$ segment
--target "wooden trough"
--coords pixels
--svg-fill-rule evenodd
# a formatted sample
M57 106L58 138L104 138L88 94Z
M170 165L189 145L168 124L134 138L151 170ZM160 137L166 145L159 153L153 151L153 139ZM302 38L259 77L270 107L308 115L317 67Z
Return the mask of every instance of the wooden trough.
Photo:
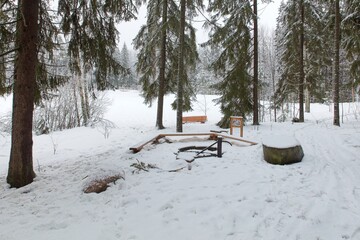
M205 133L170 133L160 134L146 141L142 142L139 143L129 148L129 149L133 151L133 153L136 153L142 150L145 145L156 142L160 139L166 137L178 137L197 136L209 136L209 139L213 140L217 140L218 137L221 137L225 139L229 139L238 141L246 143L250 145L256 145L257 143L251 141L225 134L213 132L209 132Z
M301 161L304 155L304 153L300 143L293 137L289 136L272 136L263 139L263 152L265 161L272 164L277 164L282 165L296 163Z

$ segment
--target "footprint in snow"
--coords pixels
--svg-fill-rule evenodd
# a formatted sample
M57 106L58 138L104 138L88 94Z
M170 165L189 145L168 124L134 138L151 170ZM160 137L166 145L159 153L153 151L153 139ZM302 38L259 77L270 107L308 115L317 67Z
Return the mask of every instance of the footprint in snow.
M64 229L68 227L68 224L64 223L56 223L52 221L52 222L46 224L42 224L36 227L35 228L35 229L43 231L53 230L57 230Z
M173 209L174 207L172 204L168 203L164 204L163 206L161 206L159 210L161 211L170 210L168 209Z

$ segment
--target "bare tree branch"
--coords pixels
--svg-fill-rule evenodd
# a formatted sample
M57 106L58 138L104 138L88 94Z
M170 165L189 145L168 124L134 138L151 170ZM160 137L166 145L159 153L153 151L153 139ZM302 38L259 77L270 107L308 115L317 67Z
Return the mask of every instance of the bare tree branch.
M20 49L19 48L20 47L15 48L0 54L0 57L2 57L16 51Z

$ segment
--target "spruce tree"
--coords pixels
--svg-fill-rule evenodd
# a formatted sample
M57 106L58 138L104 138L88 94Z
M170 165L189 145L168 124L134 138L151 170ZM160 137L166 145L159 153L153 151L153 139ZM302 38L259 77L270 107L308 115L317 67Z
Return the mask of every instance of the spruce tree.
M335 12L335 17L334 38L334 62L333 72L334 70L333 79L333 96L334 110L333 125L338 126L340 126L340 104L339 106L340 98L339 94L340 76L340 48L341 40L340 25L341 21L340 4L340 0L335 0L334 8Z
M163 107L164 95L172 91L169 84L169 81L166 81L166 75L169 70L166 63L167 63L168 55L173 54L168 50L173 48L173 42L169 37L175 33L174 26L170 22L168 15L168 10L171 12L177 12L176 6L174 2L166 0L161 1L149 0L147 4L147 21L146 25L142 26L138 34L134 40L135 49L139 50L138 56L137 71L140 75L140 82L142 86L142 93L145 100L145 103L151 105L153 100L157 97L158 100L156 126L160 129L164 129L163 120Z
M176 127L176 131L178 132L182 132L182 119L183 107L184 83L183 85L184 79L184 73L185 69L184 65L185 49L185 26L186 18L185 20L186 14L186 0L180 0L180 15L179 44L179 58L178 67L177 88L177 110Z
M258 62L258 23L257 4L257 0L253 0L253 52L253 125L259 125L259 113L258 94L259 75Z
M107 76L109 73L120 74L124 69L116 60L113 55L117 45L118 32L116 28L116 23L121 20L128 20L134 17L134 13L136 10L134 3L130 0L124 2L115 0L111 1L103 0L99 1L59 0L58 7L58 13L61 19L60 27L68 41L68 54L70 58L70 69L74 72L81 72L81 65L86 66L85 71L91 68L96 68L95 77L98 89L102 90L108 88ZM81 58L82 62L77 61Z
M17 9L13 1L3 1L0 6L0 40L1 38L0 45L0 96L11 91L13 82L10 77L13 71L12 67L14 59L14 55L18 48L15 45L15 36L13 33L15 30L15 26L14 22L16 22L17 13Z
M220 104L220 108L223 115L222 119L217 124L222 127L229 127L230 116L236 115L245 117L253 111L252 87L253 81L249 72L251 68L251 61L252 57L249 49L251 48L251 33L250 24L253 18L253 11L249 1L222 1L218 0L210 2L209 9L213 13L212 20L215 23L220 17L226 20L222 25L212 25L212 29L210 39L205 45L216 46L222 46L221 52L219 57L212 65L218 76L222 76L221 81L214 86L218 91L221 97L216 100L216 104Z
M120 65L124 68L125 72L121 74L121 78L120 85L128 88L134 85L134 77L131 71L130 58L129 51L127 47L126 43L124 43L120 53L120 57L119 61Z
M137 72L140 74L140 82L142 86L142 94L146 104L151 105L154 99L158 99L156 126L160 129L164 127L162 122L163 102L164 95L168 93L177 93L177 85L179 61L179 47L180 11L179 7L175 1L171 0L149 0L147 7L147 23L142 27L134 40L134 45L138 52ZM184 37L185 44L184 55L185 76L184 81L183 111L187 111L191 109L191 99L193 92L188 76L188 72L194 67L198 56L196 48L195 30L188 21L185 23L186 33ZM177 107L177 100L171 105L175 110ZM168 9L164 9L166 5Z
M160 129L164 129L163 120L164 97L165 93L165 85L166 63L166 59L167 53L166 55L167 39L167 29L164 24L162 25L161 32L160 60L159 73L159 81L158 102L157 111L156 126ZM162 16L163 24L167 22L168 18L168 2L167 0L163 0L162 11Z
M33 169L32 148L32 117L34 106L34 101L36 81L36 75L38 32L39 6L40 0L28 1L23 1L19 0L19 10L22 14L21 21L18 21L16 29L17 33L16 44L19 48L15 64L15 78L13 102L12 129L12 137L10 159L7 180L11 187L22 187L32 182L35 177L35 173Z
M18 18L16 30L16 41L14 45L16 52L14 87L12 140L8 175L7 180L11 187L22 187L32 182L35 175L33 170L32 153L32 127L33 111L37 93L41 95L41 78L47 75L40 71L45 65L41 65L41 56L51 56L56 44L52 42L57 40L59 33L64 34L68 44L68 51L71 61L70 69L74 72L80 72L80 63L84 64L85 69L93 67L97 69L96 77L98 88L103 89L107 84L106 77L109 72L119 72L120 66L111 56L116 45L117 33L115 26L116 22L123 19L128 20L134 17L135 6L131 0L125 1L111 1L107 0L95 1L58 0L59 7L57 11L60 19L60 29L55 28L51 21L48 6L45 1L36 0L32 1L18 0L16 14ZM44 55L40 54L44 51L48 52ZM40 64L41 68L37 68Z
M325 31L325 25L322 19L324 16L323 7L314 1L303 0L299 1L292 0L285 3L281 4L278 20L278 26L276 30L276 40L280 69L279 73L280 77L276 93L278 103L285 101L289 96L294 95L298 97L299 103L299 119L302 123L304 119L304 90L308 91L313 96L317 97L318 86L320 77L321 68L324 63L329 61L326 52L328 48Z
M343 28L342 31L343 46L346 52L346 56L350 63L350 72L354 82L353 84L356 85L360 84L360 0L346 0L344 6L344 15L342 23Z

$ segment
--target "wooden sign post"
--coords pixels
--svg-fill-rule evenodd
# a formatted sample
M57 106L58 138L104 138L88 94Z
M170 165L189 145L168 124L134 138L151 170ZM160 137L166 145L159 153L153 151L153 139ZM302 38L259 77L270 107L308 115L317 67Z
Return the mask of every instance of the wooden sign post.
M230 135L234 134L233 133L233 128L240 128L240 137L243 137L243 117L237 116L231 116L230 119Z

